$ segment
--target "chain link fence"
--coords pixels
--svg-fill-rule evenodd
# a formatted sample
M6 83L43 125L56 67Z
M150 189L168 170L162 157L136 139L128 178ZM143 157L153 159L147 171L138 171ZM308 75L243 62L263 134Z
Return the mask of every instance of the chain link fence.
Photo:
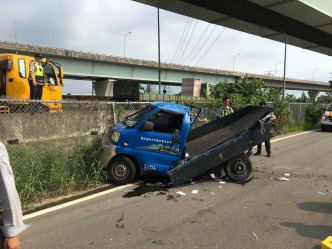
M89 101L35 101L0 99L0 140L6 145L14 172L17 186L23 205L27 205L54 196L88 188L104 183L108 178L97 159L97 153L102 134L106 128L120 122L127 116L145 107L149 102L111 102ZM197 103L193 105L203 108L204 116L199 118L195 125L199 126L214 119L216 110L207 103ZM304 120L306 107L311 104L291 103L290 108L296 121Z
M108 125L113 125L123 120L125 116L129 115L144 107L148 103L124 103L89 101L63 101L59 102L45 101L29 101L0 99L0 139L6 146L9 154L11 165L15 175L17 188L24 206L45 199L78 190L86 189L105 182L107 177L97 159L97 153L102 133Z

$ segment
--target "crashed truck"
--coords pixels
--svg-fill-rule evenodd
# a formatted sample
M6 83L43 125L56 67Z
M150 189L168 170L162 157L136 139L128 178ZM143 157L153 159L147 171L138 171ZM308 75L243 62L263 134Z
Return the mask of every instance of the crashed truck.
M126 117L123 122L106 129L99 148L99 158L107 171L111 182L120 185L129 183L145 174L155 173L169 177L174 185L178 185L203 174L215 167L223 168L227 177L233 181L245 181L250 177L252 170L252 164L249 158L252 147L273 137L278 134L274 125L267 121L272 111L267 108L256 106L248 106L225 117L207 123L196 128L192 128L199 116L203 116L203 109L198 107L183 105L167 102L154 102L135 113Z

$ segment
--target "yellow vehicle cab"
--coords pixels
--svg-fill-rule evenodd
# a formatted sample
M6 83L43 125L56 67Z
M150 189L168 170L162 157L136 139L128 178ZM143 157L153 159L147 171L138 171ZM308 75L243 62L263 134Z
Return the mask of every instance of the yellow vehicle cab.
M28 105L28 101L21 101L24 100L29 100L30 94L30 88L28 79L29 77L29 68L30 62L34 60L34 57L24 55L12 54L0 54L0 98L4 98L8 100L0 104L0 109L2 113L7 112L11 112L18 109L23 108ZM62 93L61 86L64 84L63 79L63 69L61 65L55 62L44 60L41 62L46 76L45 81L45 85L43 89L42 101L52 101L50 102L42 102L43 110L51 112L62 112L62 107L61 103L51 102L54 101L58 101L62 100ZM21 100L19 101L10 101L12 100Z

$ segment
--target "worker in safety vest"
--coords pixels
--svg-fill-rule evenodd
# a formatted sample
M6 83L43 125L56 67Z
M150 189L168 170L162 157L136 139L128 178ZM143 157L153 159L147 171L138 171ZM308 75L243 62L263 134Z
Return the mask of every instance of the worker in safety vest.
M40 100L42 97L43 88L45 84L45 79L44 70L41 64L42 59L44 58L42 54L40 53L36 53L35 56L35 60L31 62L29 68L29 73L30 95L30 99L35 99Z
M229 106L230 102L230 97L226 96L223 99L223 105L220 107L218 109L216 113L216 118L218 119L226 116L234 112L232 108ZM221 165L220 165L211 169L210 172L214 174L214 176L213 180L219 182L219 183L223 183L224 181L221 177Z
M232 108L229 106L230 102L230 97L226 96L223 99L223 105L220 107L218 109L216 113L216 118L218 119L228 115L234 112Z

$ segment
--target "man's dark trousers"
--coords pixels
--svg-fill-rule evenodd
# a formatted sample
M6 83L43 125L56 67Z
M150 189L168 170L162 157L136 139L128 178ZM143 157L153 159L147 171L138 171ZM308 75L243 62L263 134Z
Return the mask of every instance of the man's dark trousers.
M271 147L270 140L266 140L268 141L265 141L265 148L267 153L270 154L271 152ZM262 144L258 144L257 147L257 152L258 152L260 153L262 148Z
M31 83L30 88L30 99L41 100L43 91L43 86L41 85L33 86Z

